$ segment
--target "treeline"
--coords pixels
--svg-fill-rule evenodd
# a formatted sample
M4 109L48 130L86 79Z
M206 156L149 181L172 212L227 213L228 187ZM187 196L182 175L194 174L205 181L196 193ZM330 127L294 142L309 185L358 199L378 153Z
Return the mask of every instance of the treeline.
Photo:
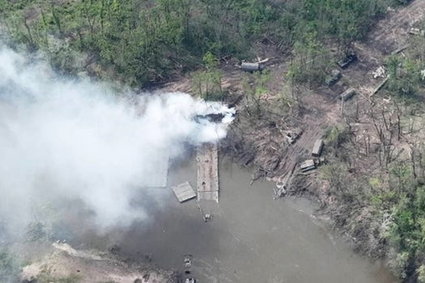
M396 157L394 148L389 146L389 151L394 150L390 156L392 163L389 178L390 191L384 194L377 199L382 205L386 205L391 216L393 224L388 234L389 245L393 248L393 264L403 278L414 279L418 282L425 282L425 144L423 140L423 118L425 114L423 103L417 103L423 101L425 82L425 38L421 35L411 37L408 48L404 55L397 55L389 57L386 65L388 70L389 80L386 88L387 94L392 95L396 105L395 113L400 118L389 120L389 130L393 129L398 134L396 143L400 140L408 144L409 154L406 161L406 156ZM425 22L421 26L423 31ZM389 144L390 140L385 143Z
M330 194L338 200L338 205L329 208L338 227L342 227L348 234L353 236L358 248L374 257L388 259L390 268L405 282L425 282L425 159L424 126L425 109L423 103L425 84L425 36L421 32L411 36L408 47L401 54L388 56L385 65L388 77L388 82L382 91L371 99L370 105L364 105L362 110L354 106L346 109L344 118L347 123L344 127L329 129L326 139L328 158L332 161L321 171L323 179L330 183ZM365 128L357 128L356 124L370 125ZM418 26L419 31L424 30L425 22Z
M95 62L101 67L92 69L93 74L103 76L109 72L132 84L142 85L147 83L166 80L175 73L179 73L199 67L205 54L210 53L219 59L228 56L244 59L254 56L253 42L267 40L274 43L283 51L292 50L294 46L308 46L315 49L323 48L323 43L330 39L336 41L342 53L348 50L352 41L363 37L377 16L382 15L392 0L290 0L286 1L274 0L130 0L126 1L112 0L0 0L0 30L5 30L12 42L24 44L31 50L42 50L49 54L54 67L67 72L78 72L76 66L85 67L91 62ZM304 56L317 56L315 52L298 48L297 52ZM89 58L82 58L81 53L87 54Z
M336 201L338 205L331 205L327 208L332 215L336 226L349 235L353 237L356 249L366 253L372 257L387 259L390 269L405 282L425 282L425 146L418 132L422 129L422 125L405 124L406 120L412 118L409 112L412 109L392 102L391 105L379 106L371 106L368 121L374 124L372 131L362 138L354 133L350 127L330 129L327 136L327 157L332 161L321 170L321 177L329 183L330 187L329 193ZM407 153L399 146L393 145L404 141L410 139ZM374 135L379 135L382 143L378 146L369 142ZM424 115L423 109L416 114Z
M425 37L421 34L417 35L412 35L409 43L409 47L401 54L393 55L387 58L386 63L386 68L388 71L389 80L386 89L390 94L403 99L404 100L417 101L417 99L423 99L423 96L425 84ZM418 29L422 33L425 29L425 23L422 23Z

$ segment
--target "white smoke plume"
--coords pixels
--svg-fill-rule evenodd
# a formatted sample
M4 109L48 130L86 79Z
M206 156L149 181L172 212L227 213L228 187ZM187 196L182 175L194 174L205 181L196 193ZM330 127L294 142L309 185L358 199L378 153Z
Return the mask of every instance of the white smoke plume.
M136 210L130 206L132 189L142 187L152 183L166 160L181 157L187 144L217 141L225 136L227 124L232 120L233 110L219 103L212 103L193 98L187 94L179 93L131 95L119 96L103 84L86 81L65 79L55 75L45 63L29 62L25 56L3 47L0 52L0 220L9 224L26 224L31 217L31 208L35 200L80 199L95 215L98 224L102 227L127 224L137 218L149 217L142 211ZM214 123L204 119L193 119L198 115L204 115L210 113L224 113L226 117L222 123Z

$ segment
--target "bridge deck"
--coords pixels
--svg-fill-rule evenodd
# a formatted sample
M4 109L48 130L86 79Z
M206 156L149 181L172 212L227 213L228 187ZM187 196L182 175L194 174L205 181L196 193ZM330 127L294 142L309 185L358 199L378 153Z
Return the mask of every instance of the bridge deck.
M216 144L205 144L198 148L196 160L197 160L197 200L214 200L218 203L219 193L218 163L218 148Z

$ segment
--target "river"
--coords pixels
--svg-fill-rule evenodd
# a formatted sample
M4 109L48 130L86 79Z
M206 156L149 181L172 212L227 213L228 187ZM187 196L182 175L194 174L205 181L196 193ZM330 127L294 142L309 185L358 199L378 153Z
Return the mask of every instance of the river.
M355 254L346 243L339 239L314 217L314 205L307 200L288 198L273 200L273 184L266 181L259 181L250 186L250 173L229 162L220 162L220 203L200 203L205 212L212 214L212 220L205 223L195 200L180 204L170 190L160 189L160 197L155 193L158 203L149 207L150 220L142 223L136 223L124 231L115 231L109 239L114 238L120 249L120 253L135 259L142 258L149 255L154 263L165 269L183 270L183 260L185 253L194 256L190 274L201 282L285 282L298 283L317 282L338 283L342 282L361 283L384 283L397 282L381 264L371 262L366 258ZM189 180L192 185L196 184L196 168L194 162L190 161L173 168L170 173L169 181L171 185ZM142 197L134 203L145 203L146 196Z

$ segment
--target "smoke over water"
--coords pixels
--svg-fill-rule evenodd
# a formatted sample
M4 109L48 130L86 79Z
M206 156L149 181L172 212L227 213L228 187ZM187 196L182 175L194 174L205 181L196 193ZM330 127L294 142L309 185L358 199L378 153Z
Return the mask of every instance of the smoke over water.
M32 218L34 203L47 203L59 200L81 200L89 210L93 211L97 224L101 227L130 224L133 220L149 217L145 212L130 205L132 190L158 182L166 160L184 156L185 145L216 141L226 136L226 126L232 119L233 110L221 104L201 101L182 93L131 95L119 96L103 84L86 81L72 81L57 77L45 63L29 63L25 56L6 48L0 48L0 221L9 228L24 227ZM226 116L221 123L214 123L207 120L193 118L211 113L222 113Z

